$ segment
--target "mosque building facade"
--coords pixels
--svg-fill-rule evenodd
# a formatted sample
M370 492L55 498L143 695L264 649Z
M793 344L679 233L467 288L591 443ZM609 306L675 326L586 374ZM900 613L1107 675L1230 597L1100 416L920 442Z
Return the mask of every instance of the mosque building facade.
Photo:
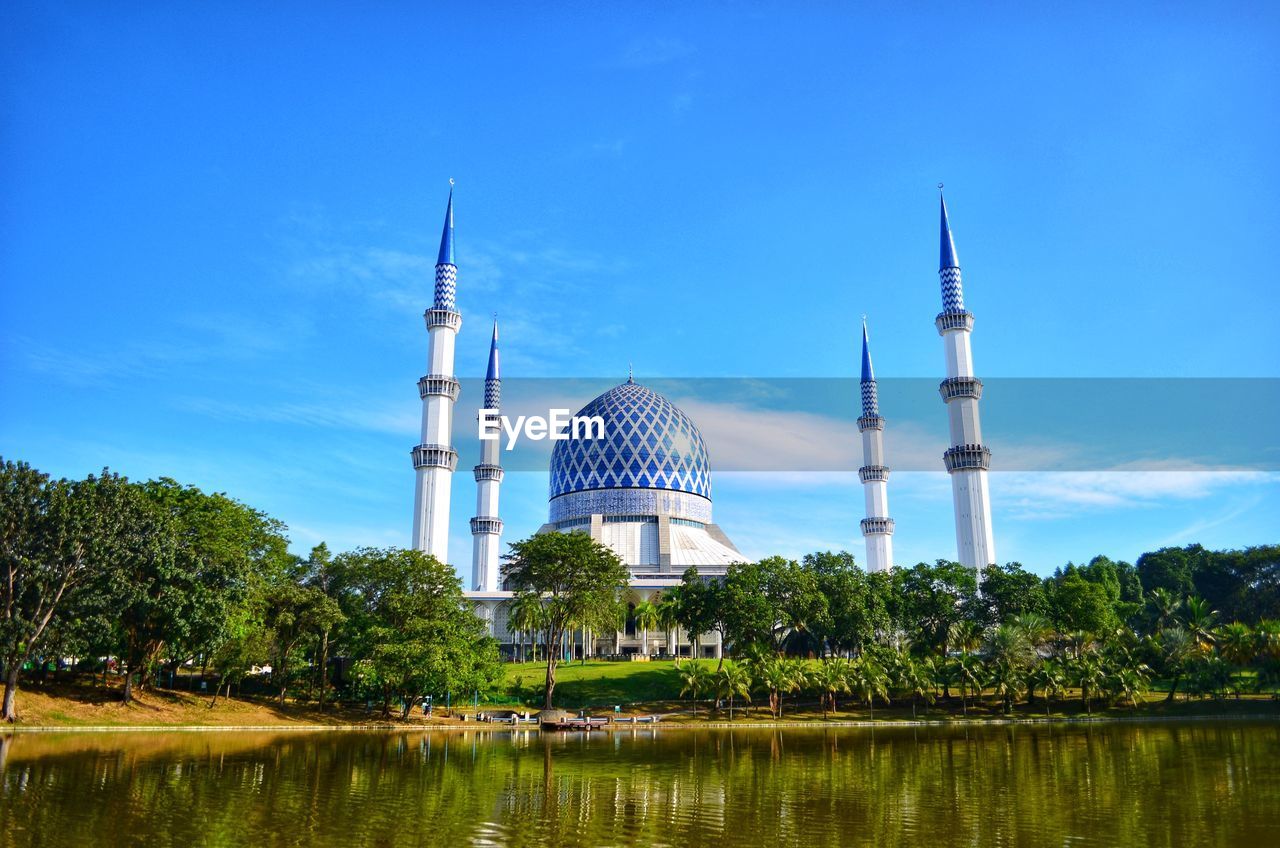
M586 404L576 416L603 421L602 437L556 440L550 460L549 519L536 532L583 532L615 552L630 570L630 604L657 600L663 591L679 584L690 567L706 580L724 576L731 564L747 560L712 518L712 478L707 447L694 421L665 397L629 378ZM411 452L416 475L413 547L448 563L449 491L458 456L451 443L453 409L460 392L454 372L454 344L462 319L456 307L457 266L455 260L451 190L436 272L433 304L424 314L429 335L427 375L418 382L423 411L421 439ZM973 376L969 337L974 319L963 307L959 269L944 203L942 207L942 285L944 309L935 321L946 351L947 375L940 388L951 422L952 446L943 456L952 480L960 561L979 570L995 560L987 479L990 451L981 443L977 406L983 384ZM498 440L483 440L480 463L473 468L477 489L469 597L508 652L521 638L507 627L507 603L514 595L503 585L500 564L503 523L499 516L499 493L503 477ZM894 521L889 515L887 486L889 474L882 439L884 428L864 320L859 428L865 461L858 474L865 493L865 517L861 522L869 571L892 570ZM624 629L608 633L578 632L569 641L573 655L690 654L696 650L685 633L645 631L629 615ZM497 322L495 318L484 390L484 410L502 408ZM715 634L699 638L696 648L705 656L719 656L722 649Z

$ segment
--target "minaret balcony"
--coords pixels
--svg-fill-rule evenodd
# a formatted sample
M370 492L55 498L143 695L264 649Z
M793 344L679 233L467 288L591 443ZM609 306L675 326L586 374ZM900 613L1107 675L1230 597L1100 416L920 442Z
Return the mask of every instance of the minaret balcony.
M868 430L883 430L885 422L884 417L877 415L865 415L856 420L860 432L864 432Z
M860 480L863 484L874 482L887 482L889 475L889 469L884 466L873 465L860 467L858 472Z
M981 398L983 388L983 384L980 379L972 377L956 377L943 380L939 386L939 392L945 403L957 398L970 398L977 400Z
M863 536L879 534L886 535L892 535L894 532L895 523L892 518L864 518L860 523Z
M476 482L489 481L501 482L504 476L504 472L501 466L489 464L483 464L473 467L474 474Z
M418 382L420 397L425 400L429 396L441 396L448 397L451 401L457 402L460 392L460 384L458 380L447 375L432 374L422 377Z
M970 469L989 470L991 453L989 449L984 446L975 444L967 444L953 447L944 452L944 462L948 473Z
M447 327L456 331L461 327L462 317L457 311L449 309L431 308L424 312L424 318L428 329L439 327Z
M474 517L470 521L472 535L477 535L488 534L497 535L501 534L503 527L503 521L497 518L483 517Z
M452 471L456 468L458 457L457 453L451 446L443 445L421 444L412 449L413 464L415 469L426 468L442 468Z
M943 312L936 316L935 325L940 335L950 331L960 330L971 331L973 327L974 317L972 313L963 310L955 312Z

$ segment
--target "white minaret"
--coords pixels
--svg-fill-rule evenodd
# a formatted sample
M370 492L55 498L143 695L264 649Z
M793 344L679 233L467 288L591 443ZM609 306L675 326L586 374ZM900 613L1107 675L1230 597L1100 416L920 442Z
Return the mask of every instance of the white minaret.
M472 590L482 592L494 592L500 590L499 573L500 540L503 524L499 517L499 490L504 473L500 463L500 440L481 440L481 462L473 468L477 486L477 499L476 516L470 520L473 537L473 571ZM495 318L484 391L483 409L498 411L501 406L501 382L499 365L498 326Z
M884 419L879 415L877 386L871 361L866 323L864 317L862 346L861 397L862 415L857 421L862 437L864 464L859 470L859 477L864 487L866 516L861 522L861 528L865 541L868 572L890 571L893 566L892 536L894 531L894 521L889 516L887 496L887 483L889 471L884 462L883 437Z
M964 309L961 275L944 198L941 202L940 265L939 273L944 308L934 322L942 337L948 377L938 387L948 410L951 446L944 454L945 467L951 476L959 563L980 570L996 562L987 474L990 463L990 450L982 444L979 411L983 383L974 376L970 337L975 317Z
M456 308L456 267L454 251L452 197L451 187L435 274L434 301L424 316L429 335L427 374L419 380L418 386L423 405L420 443L411 451L416 475L414 518L412 547L447 563L451 483L458 456L451 444L453 411L459 393L459 384L454 375L455 341L462 319Z

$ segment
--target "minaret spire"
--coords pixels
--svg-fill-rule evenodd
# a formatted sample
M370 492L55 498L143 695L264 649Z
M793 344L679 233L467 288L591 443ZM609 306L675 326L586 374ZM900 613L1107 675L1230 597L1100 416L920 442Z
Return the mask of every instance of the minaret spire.
M473 468L477 489L477 501L476 516L470 520L473 537L473 590L483 592L495 592L500 590L499 564L500 552L500 540L503 524L499 517L499 490L504 474L500 463L499 440L481 440L481 463ZM484 409L496 412L501 409L501 382L499 362L498 323L495 315L484 389Z
M894 531L894 522L889 516L887 497L887 484L889 470L884 463L883 438L884 420L879 413L878 390L872 366L865 315L863 320L861 378L860 382L862 414L858 421L863 446L864 466L859 469L859 477L864 487L866 516L861 523L861 529L865 540L868 570L872 572L887 571L893 568L892 536Z
M935 325L943 340L947 377L939 386L940 394L947 405L950 427L951 446L944 454L944 465L951 475L959 562L979 571L996 561L987 473L990 465L990 450L982 444L979 409L983 385L974 375L970 338L975 317L964 308L961 274L945 201L940 195L941 214L939 279L944 310L935 318Z
M411 451L416 474L414 520L412 547L447 563L451 484L458 454L451 445L453 409L461 390L454 374L454 358L456 338L462 319L456 307L456 268L453 238L452 179L451 185L435 273L433 302L423 315L429 335L427 373L417 382L423 409L420 443Z

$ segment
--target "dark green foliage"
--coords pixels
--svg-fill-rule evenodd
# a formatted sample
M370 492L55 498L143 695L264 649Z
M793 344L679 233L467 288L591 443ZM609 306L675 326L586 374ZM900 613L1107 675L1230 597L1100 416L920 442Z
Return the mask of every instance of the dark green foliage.
M956 562L938 560L932 565L921 563L909 569L899 569L893 572L894 589L898 599L900 621L911 623L914 646L924 652L945 652L949 647L949 638L954 625L977 610L977 576L974 571Z
M989 626L995 626L1016 616L1032 613L1042 615L1049 613L1042 579L1024 568L1020 563L1012 562L1003 566L993 565L983 571L981 577L981 606L984 612L984 623Z
M347 648L360 665L364 684L380 694L384 716L390 713L393 701L398 699L403 717L423 695L465 694L488 688L500 675L496 645L462 593L461 584L452 568L419 551L365 548L338 556L331 565L331 587L346 622L343 631ZM327 623L336 623L335 611L315 597L316 588L291 593L297 610L310 617L306 628L315 633Z

